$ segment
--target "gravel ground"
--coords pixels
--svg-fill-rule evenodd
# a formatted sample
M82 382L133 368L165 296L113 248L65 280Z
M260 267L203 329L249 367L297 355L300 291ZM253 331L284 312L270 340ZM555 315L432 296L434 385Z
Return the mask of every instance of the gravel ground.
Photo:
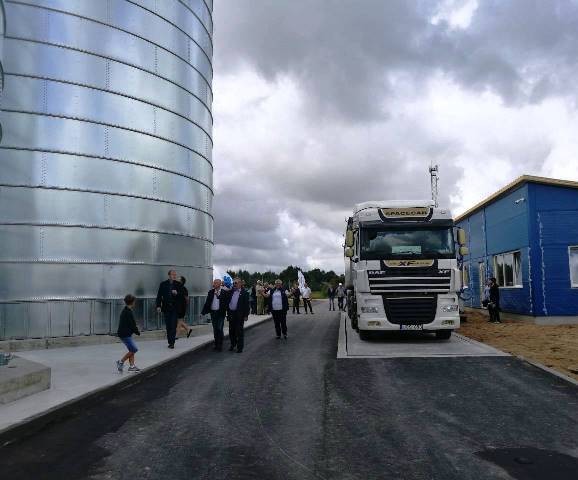
M481 312L474 312L468 313L466 324L464 322L458 332L472 339L488 344L508 353L519 356L541 363L577 380L578 380L578 325L550 326L545 326L519 322L505 321L501 324L492 324L488 322L488 317Z

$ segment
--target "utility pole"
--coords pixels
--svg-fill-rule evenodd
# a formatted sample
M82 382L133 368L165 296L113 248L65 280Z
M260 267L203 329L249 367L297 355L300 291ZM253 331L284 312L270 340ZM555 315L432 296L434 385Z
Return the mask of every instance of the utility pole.
M439 180L438 173L438 166L437 163L434 167L434 165L429 166L429 170L431 178L431 188L432 200L434 201L435 207L438 207L438 178Z

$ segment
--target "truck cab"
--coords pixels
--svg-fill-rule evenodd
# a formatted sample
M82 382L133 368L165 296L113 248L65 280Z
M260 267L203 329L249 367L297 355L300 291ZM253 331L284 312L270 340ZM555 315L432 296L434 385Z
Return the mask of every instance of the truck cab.
M348 218L344 251L345 261L345 279L348 292L348 314L352 327L358 330L362 340L372 331L402 330L417 330L435 333L439 339L449 339L452 331L460 327L460 318L458 296L462 288L461 257L466 254L464 230L456 229L449 209L437 207L431 200L365 202L354 207L352 217Z

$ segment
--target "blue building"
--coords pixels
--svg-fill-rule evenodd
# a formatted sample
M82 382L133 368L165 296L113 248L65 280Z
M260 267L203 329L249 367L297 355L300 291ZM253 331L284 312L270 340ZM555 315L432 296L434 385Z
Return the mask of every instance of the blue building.
M502 311L522 316L541 324L578 323L578 182L567 181L531 176L522 176L466 212L456 219L456 223L468 233L469 254L464 261L464 283L468 285L472 294L471 299L465 302L466 306L481 308L485 279L496 277L500 286Z

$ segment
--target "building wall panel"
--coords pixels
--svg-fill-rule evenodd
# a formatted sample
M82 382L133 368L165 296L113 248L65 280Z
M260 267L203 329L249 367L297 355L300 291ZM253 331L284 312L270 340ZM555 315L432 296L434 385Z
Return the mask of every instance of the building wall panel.
M544 315L578 315L578 288L572 288L570 275L568 246L578 246L578 190L544 185L532 185L535 208L533 223L534 246L536 273L534 277L537 284L536 292L540 313Z
M115 331L123 296L131 292L139 297L139 320L148 327L161 327L153 308L158 284L173 265L185 276L191 297L204 295L212 275L212 88L212 2L175 0L161 2L118 0L88 1L43 0L7 1L6 6L7 25L2 62L6 76L0 119L5 130L0 149L0 295L2 318L1 338L101 334ZM14 278L26 278L27 282L13 282Z

